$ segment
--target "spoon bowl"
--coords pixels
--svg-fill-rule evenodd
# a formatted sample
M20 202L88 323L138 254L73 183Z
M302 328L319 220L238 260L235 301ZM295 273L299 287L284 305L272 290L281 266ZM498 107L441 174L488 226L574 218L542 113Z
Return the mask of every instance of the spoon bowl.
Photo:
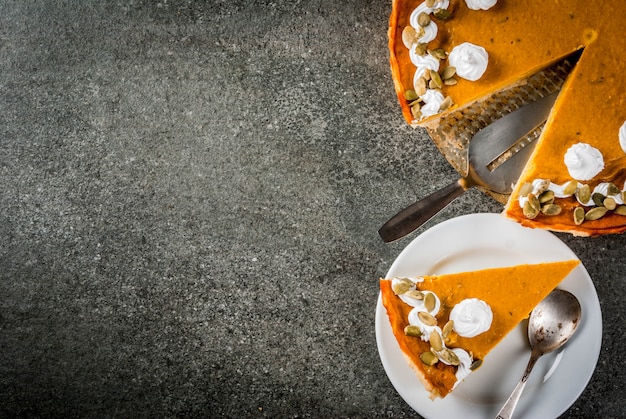
M528 335L531 349L541 351L542 355L548 353L562 346L572 337L580 322L581 312L581 307L579 301L570 293L566 291L557 289L553 291L543 300L536 307L531 313L528 325Z
M528 324L528 334L531 351L531 355L526 370L511 395L498 414L495 419L507 419L511 417L533 368L536 362L540 357L561 347L572 337L580 324L581 314L581 305L575 296L567 291L556 289L537 305L531 313Z

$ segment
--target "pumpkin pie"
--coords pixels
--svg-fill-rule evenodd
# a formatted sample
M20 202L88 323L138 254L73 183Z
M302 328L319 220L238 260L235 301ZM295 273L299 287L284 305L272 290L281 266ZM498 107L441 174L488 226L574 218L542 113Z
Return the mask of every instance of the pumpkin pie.
M520 265L467 272L411 278L392 278L380 280L381 298L389 319L393 333L408 363L412 367L432 398L445 397L472 371L488 360L488 354L500 341L524 319L528 317L533 308L555 288L580 263L577 259L568 261Z
M583 0L569 0L565 2L473 0L393 0L389 31L390 64L396 92L406 121L411 125L425 127L433 135L445 121L469 108L484 107L486 112L495 106L489 99L501 92L524 84L537 73L572 56L575 61L563 84L559 86L559 95L532 155L511 195L507 197L503 215L526 226L589 236L626 232L626 78L622 72L626 49L626 38L620 34L626 19L626 9L621 0L608 0L594 6ZM538 87L539 95L551 88L547 83ZM459 130L463 124L473 122L458 120Z

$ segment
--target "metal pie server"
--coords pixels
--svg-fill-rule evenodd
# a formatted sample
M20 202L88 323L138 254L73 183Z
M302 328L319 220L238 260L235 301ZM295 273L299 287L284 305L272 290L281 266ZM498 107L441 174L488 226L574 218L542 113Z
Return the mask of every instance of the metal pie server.
M467 175L402 210L385 223L378 231L384 242L391 242L404 237L418 228L464 192L473 187L479 187L501 194L510 193L528 160L558 94L555 92L525 105L490 124L475 134L468 146L468 166Z

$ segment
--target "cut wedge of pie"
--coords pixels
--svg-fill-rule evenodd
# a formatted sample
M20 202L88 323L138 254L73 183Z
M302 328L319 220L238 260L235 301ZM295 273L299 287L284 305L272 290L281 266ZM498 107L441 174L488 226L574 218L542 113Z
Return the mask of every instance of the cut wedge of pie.
M408 362L433 398L446 396L470 373L484 362L489 362L487 355L500 341L524 319L528 317L533 308L563 280L580 263L577 259L559 262L529 264L459 273L409 278L380 279L381 298L386 311L395 337Z
M626 232L626 79L625 75L626 39L622 34L626 13L623 0L609 0L593 5L584 0L569 0L564 2L484 0L393 0L389 31L390 60L393 79L404 117L411 125L425 127L449 161L459 170L453 159L462 154L463 146L452 145L442 139L449 126L456 127L457 133L447 137L458 138L469 127L480 128L509 111L509 104L491 98L504 92L522 91L516 96L523 104L558 89L560 94L533 153L512 194L499 198L506 203L504 215L526 226L583 235L597 235ZM544 79L530 90L525 88L534 75L569 57L574 57L571 72L563 81Z

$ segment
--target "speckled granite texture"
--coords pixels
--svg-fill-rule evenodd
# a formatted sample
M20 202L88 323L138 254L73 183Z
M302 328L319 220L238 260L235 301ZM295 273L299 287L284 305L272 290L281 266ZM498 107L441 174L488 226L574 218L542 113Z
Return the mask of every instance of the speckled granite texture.
M1 0L0 12L0 417L418 417L397 394L385 374L377 352L374 329L377 282L409 239L385 246L377 236L377 228L399 208L452 181L456 175L424 133L405 125L396 102L388 65L386 31L390 1L155 1ZM625 235L592 239L559 236L579 255L597 286L604 317L603 350L591 384L564 417L616 417L626 411L623 387L626 378L624 342ZM474 190L460 198L418 231L461 214L501 211L501 206Z

